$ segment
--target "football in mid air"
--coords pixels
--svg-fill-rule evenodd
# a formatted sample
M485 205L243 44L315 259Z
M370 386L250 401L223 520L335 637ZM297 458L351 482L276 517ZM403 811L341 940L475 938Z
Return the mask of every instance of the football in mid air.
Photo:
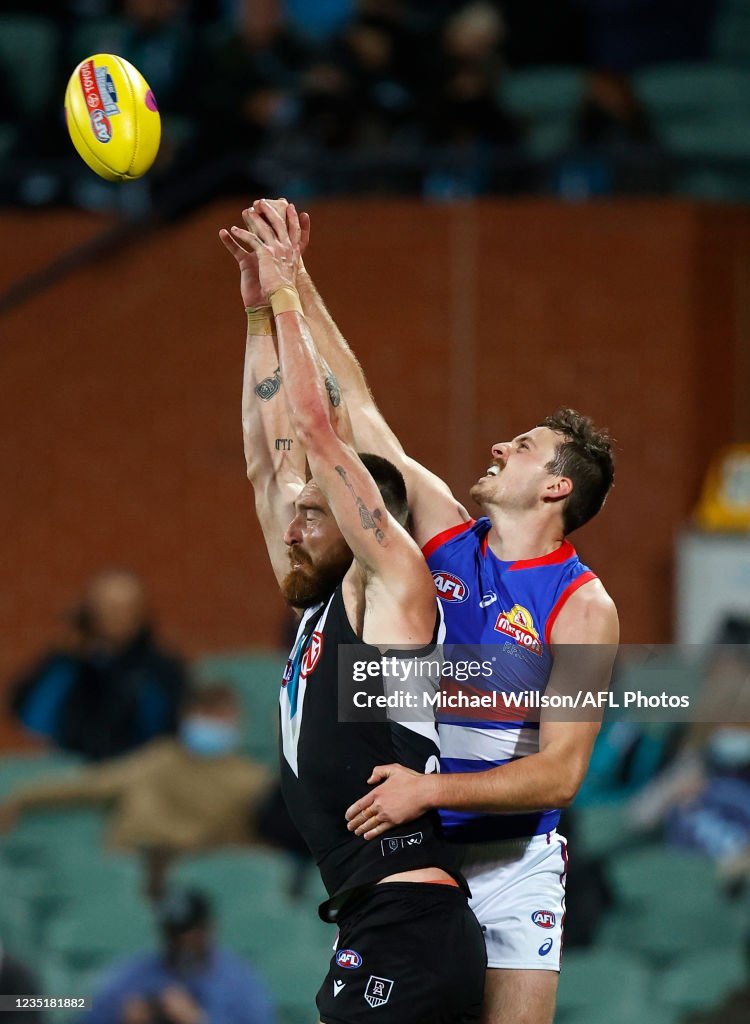
M65 114L68 131L76 150L89 167L100 176L110 181L126 181L136 179L145 174L153 164L159 148L161 133L160 117L153 93L145 80L136 68L123 58L112 54L96 54L82 61L70 76L65 95Z

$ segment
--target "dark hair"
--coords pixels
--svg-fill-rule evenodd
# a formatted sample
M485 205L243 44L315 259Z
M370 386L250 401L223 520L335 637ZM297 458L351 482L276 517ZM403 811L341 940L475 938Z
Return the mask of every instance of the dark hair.
M402 475L395 465L383 457L369 453L358 453L359 457L377 485L387 510L401 526L406 526L409 515L406 485Z
M189 710L199 709L209 713L216 710L238 705L238 697L232 686L222 680L213 680L196 684L189 692L183 706Z
M600 511L614 480L614 461L612 449L612 440L606 431L597 429L590 418L582 415L572 409L562 408L545 418L540 425L563 435L563 439L556 449L555 456L546 466L550 473L570 478L574 487L566 500L563 512L563 526L566 535L581 527Z
M176 935L196 927L204 927L211 924L213 919L213 909L209 897L201 890L195 888L174 886L169 888L156 905L155 909L158 925L169 935Z

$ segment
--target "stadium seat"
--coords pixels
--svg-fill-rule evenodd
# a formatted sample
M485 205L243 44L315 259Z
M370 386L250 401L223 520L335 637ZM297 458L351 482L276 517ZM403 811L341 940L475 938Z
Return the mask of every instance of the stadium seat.
M71 71L81 61L87 57L97 53L122 53L129 30L128 23L123 19L115 17L106 17L79 21L72 30L68 56Z
M711 41L711 53L715 59L730 64L746 66L750 60L750 7L745 0L720 0Z
M635 72L633 76L633 86L637 95L657 121L675 115L683 115L690 112L716 113L723 114L733 111L749 110L750 106L750 71L710 64L674 64L655 66Z
M43 113L50 102L57 84L58 68L58 32L53 22L41 17L8 14L0 16L0 63L4 68L18 108L25 115L37 116Z
M93 971L117 956L131 954L154 946L154 926L152 917L145 904L131 897L121 902L111 899L81 902L51 922L46 932L46 942L49 950L61 958L71 969Z
M617 896L625 903L647 904L652 907L672 902L675 894L693 894L696 899L701 897L713 902L720 900L714 865L707 859L700 855L673 849L660 844L652 844L644 848L628 852L618 857L613 857L609 864L609 874Z
M579 69L539 67L510 73L504 79L500 98L507 109L522 121L526 130L525 143L532 155L542 159L560 155L569 144L575 115L583 92L583 74Z
M660 977L656 993L658 1000L682 1012L706 1010L718 1005L728 993L742 985L746 979L747 970L742 950L737 946L703 951L688 956L668 968Z
M28 811L2 843L3 856L7 863L26 866L32 864L43 866L52 864L58 866L70 858L80 860L82 851L89 850L95 851L101 848L104 823L104 816L100 811L71 809L63 809L56 811Z
M223 679L234 687L240 699L246 719L245 725L246 739L244 749L249 755L266 764L275 766L277 762L278 696L285 660L283 655L270 652L266 654L252 654L242 653L206 656L198 660L195 670L199 679Z
M170 876L176 883L192 885L205 889L216 897L219 914L223 913L225 903L230 909L238 905L243 909L249 900L256 905L283 902L286 898L290 867L288 859L280 854L252 849L239 848L230 852L224 852L182 859L176 864Z
M609 1024L619 1024L630 1016L634 1021L648 1018L635 1016L648 1000L652 979L650 970L646 962L639 957L624 951L613 957L610 949L572 950L564 953L559 989L558 1004L561 1014L575 1012L573 1019L578 1020L578 1011L596 1007L601 1013L606 1006L606 1019ZM612 1016L615 1012L621 1016Z

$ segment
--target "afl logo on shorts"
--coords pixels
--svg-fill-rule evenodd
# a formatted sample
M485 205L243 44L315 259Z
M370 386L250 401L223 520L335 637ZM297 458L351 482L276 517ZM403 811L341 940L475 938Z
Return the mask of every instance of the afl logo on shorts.
M542 928L546 929L550 929L554 927L556 923L556 917L553 912L545 910L537 910L530 916L533 923Z
M462 579L457 576L447 572L439 570L433 570L432 574L434 579L437 592L440 598L446 601L454 603L463 603L468 598L470 591L468 586Z
M336 962L338 966L344 969L357 969L362 965L363 960L360 954L351 949L345 949L337 952L336 957Z
M323 643L323 633L315 631L312 635L309 645L306 650L302 659L301 666L301 675L306 678L312 673L317 665L322 653Z

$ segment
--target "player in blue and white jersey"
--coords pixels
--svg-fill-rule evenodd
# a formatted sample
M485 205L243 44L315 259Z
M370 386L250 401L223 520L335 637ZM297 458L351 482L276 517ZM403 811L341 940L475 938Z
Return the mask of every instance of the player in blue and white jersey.
M445 613L448 644L493 644L505 656L492 685L503 690L569 689L571 671L581 689L600 690L608 685L619 631L615 606L597 577L581 563L567 537L600 511L614 477L610 440L585 417L566 409L510 440L491 445L490 465L470 492L484 514L475 522L444 482L408 456L375 405L360 366L335 325L305 270L296 278L302 304L320 354L333 371L349 408L356 447L385 456L401 470L407 485L413 534L427 557ZM560 808L570 804L584 777L598 727L595 722L557 721L543 711L539 722L499 721L495 717L444 720L441 726L442 774L425 777L399 765L377 765L369 781L375 787L348 809L349 828L367 840L429 809L440 808L447 834L463 845L465 874L473 891L472 906L484 929L488 958L483 1024L550 1024L553 1018L561 949L567 855L565 839L555 831ZM586 644L591 653L583 660L572 653Z

